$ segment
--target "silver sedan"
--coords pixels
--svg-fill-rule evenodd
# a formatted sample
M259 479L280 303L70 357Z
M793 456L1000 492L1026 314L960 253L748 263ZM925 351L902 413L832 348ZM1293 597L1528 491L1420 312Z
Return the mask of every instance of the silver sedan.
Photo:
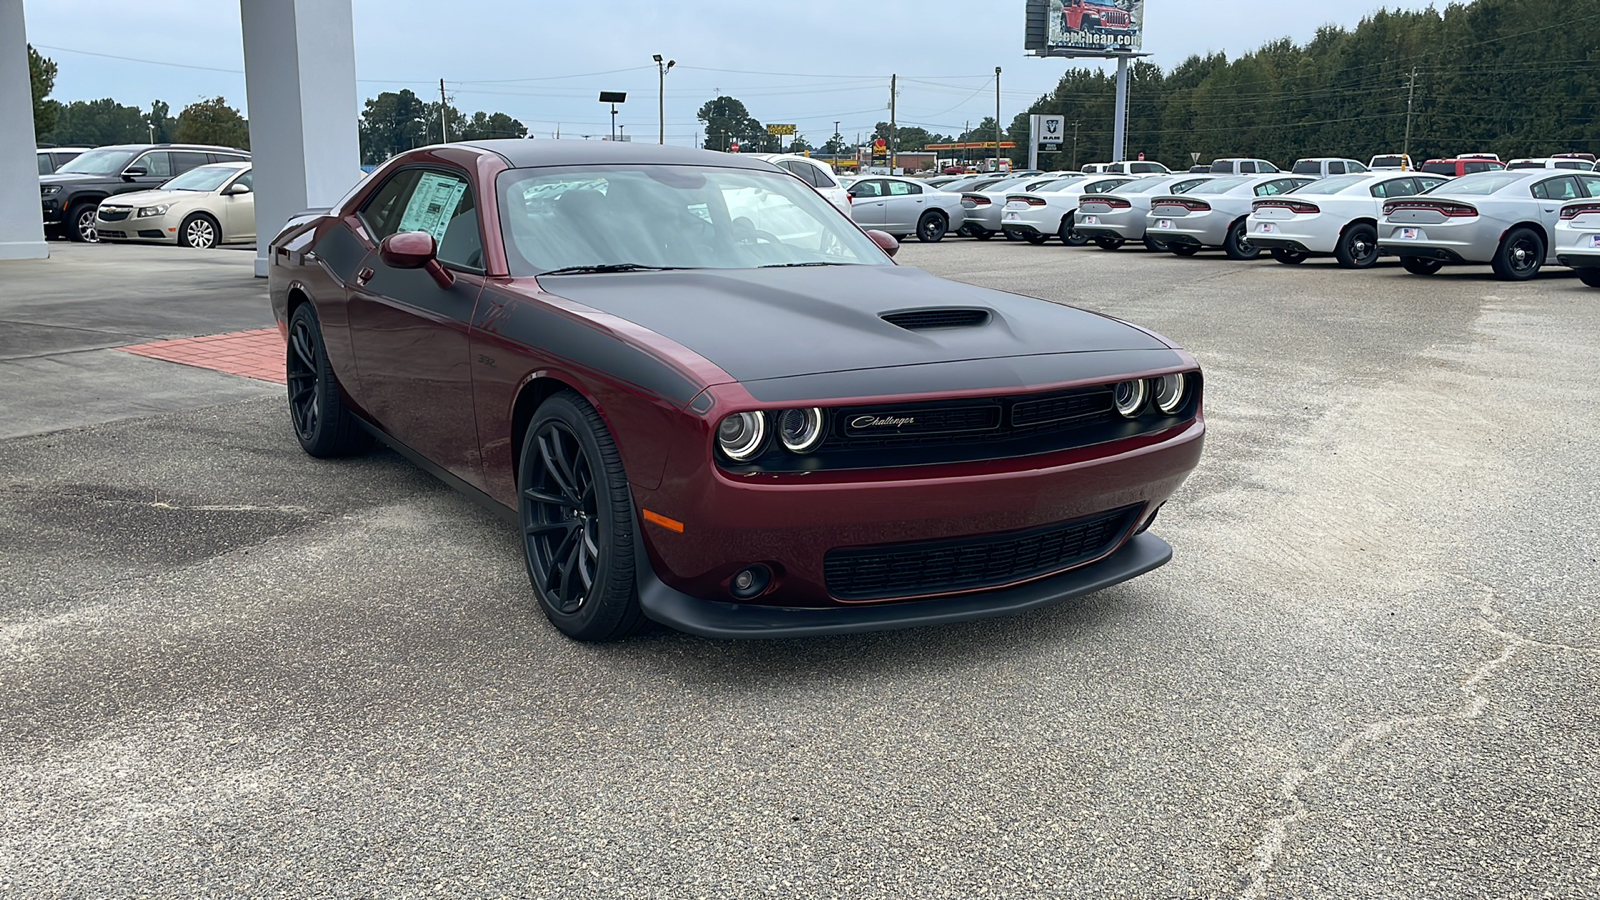
M939 242L946 234L962 228L965 216L960 194L942 191L912 179L889 176L870 176L855 181L848 187L851 219L861 227L885 231L901 239L909 233L915 233L921 242Z
M1280 175L1244 175L1222 176L1194 187L1182 195L1165 195L1154 197L1147 220L1146 236L1164 244L1172 253L1190 257L1204 248L1222 248L1230 259L1243 260L1256 259L1263 249L1251 244L1246 233L1246 220L1256 198L1280 195L1315 180L1307 176Z
M1444 176L1390 170L1377 173L1337 175L1319 179L1284 196L1255 200L1246 228L1251 244L1269 249L1276 260L1286 264L1298 264L1310 256L1332 254L1343 268L1368 268L1378 260L1377 222L1384 200L1415 195L1444 183Z
M1097 243L1101 248L1109 250L1118 249L1126 240L1142 241L1149 250L1164 251L1166 246L1146 236L1147 217L1154 197L1160 195L1181 195L1196 186L1212 179L1210 174L1183 174L1144 177L1119 186L1109 193L1085 197L1079 206L1074 230Z
M1550 237L1560 219L1560 209L1566 201L1600 197L1600 173L1546 170L1490 171L1462 176L1416 197L1385 201L1378 228L1380 252L1400 256L1404 269L1414 274L1431 275L1447 264L1489 264L1502 280L1524 280L1534 277L1544 264L1557 262Z
M1001 218L1007 194L1026 191L1059 179L1035 174L999 181L977 190L968 190L962 193L961 203L966 212L964 233L982 240L986 240L1002 230Z
M1565 204L1561 209L1554 233L1555 253L1559 264L1577 269L1580 279L1589 287L1600 287L1600 200L1590 200Z

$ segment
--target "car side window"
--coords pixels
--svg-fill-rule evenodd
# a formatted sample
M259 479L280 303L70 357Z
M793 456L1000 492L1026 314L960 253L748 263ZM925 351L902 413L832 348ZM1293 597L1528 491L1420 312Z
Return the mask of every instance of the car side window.
M423 170L418 169L407 169L394 174L368 199L359 212L359 216L367 227L373 240L378 241L398 231L401 217Z
M1416 181L1418 189L1417 193L1422 193L1445 183L1446 179L1434 177L1430 178L1417 178Z
M1270 181L1259 185L1254 189L1254 193L1258 196L1270 196L1282 193L1286 190L1287 186L1283 181Z
M875 180L869 180L867 181L859 182L852 187L852 193L859 198L877 198L883 196L882 182Z
M889 196L903 196L921 193L921 186L911 184L904 182L892 181L887 183Z
M1334 161L1328 164L1328 174L1333 175L1347 173L1344 162Z
M819 188L836 188L837 184L833 179L821 166L809 163L804 165L810 174L810 179L814 185Z
M207 154L202 152L186 151L175 151L171 154L173 162L173 174L182 174L207 163Z
M143 167L147 176L170 177L174 174L170 154L166 151L153 151L140 156L131 163L128 168Z
M1393 180L1395 181L1381 182L1372 184L1369 189L1370 194L1375 198L1386 198L1390 196L1401 196L1400 189L1402 180Z
M232 184L241 185L253 189L253 169L247 171L236 179Z
M1535 198L1554 200L1567 200L1576 199L1582 196L1576 178L1568 175L1539 182L1532 186L1532 193Z
M1252 161L1244 161L1239 164L1238 172L1242 174L1253 174L1257 172L1256 163Z
M1600 198L1600 174L1582 174L1575 176L1586 190L1587 194L1590 198Z
M53 170L50 154L37 154L37 162L38 174L43 175L52 174Z
M1348 174L1349 173L1365 173L1369 171L1368 166L1352 161L1346 164Z
M1263 161L1258 163L1260 173L1276 173L1280 171L1277 167L1269 162Z

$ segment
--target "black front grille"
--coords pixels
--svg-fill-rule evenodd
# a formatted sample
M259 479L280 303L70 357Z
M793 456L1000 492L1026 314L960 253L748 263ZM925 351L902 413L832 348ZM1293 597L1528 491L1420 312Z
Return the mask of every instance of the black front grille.
M869 410L852 410L842 417L842 428L844 436L856 440L857 445L885 440L925 435L946 435L963 432L983 431L990 432L1000 425L1000 408L996 403L942 408L917 408L876 412Z
M1110 389L1095 391L1083 391L1040 399L1017 402L1012 406L1012 425L1018 427L1026 427L1064 421L1105 412L1114 407L1114 396Z
M989 311L983 309L963 308L930 309L908 310L884 314L880 317L890 323L909 330L958 327L976 327L986 324L990 317Z
M891 407L858 407L837 409L831 433L821 450L832 450L955 444L1026 438L1040 434L1065 432L1115 420L1112 390L1098 386L1031 398L991 398L964 402L960 405L908 404Z
M999 586L1059 572L1101 557L1118 543L1132 526L1140 507L1136 505L1061 523L1020 531L936 541L830 550L824 557L825 582L830 593L840 600L858 601L929 595Z
M126 233L122 231L101 229L97 229L97 233L101 238L120 239L126 239Z
M108 221L120 221L128 218L132 211L130 208L122 208L100 207L98 210L98 216L101 220Z

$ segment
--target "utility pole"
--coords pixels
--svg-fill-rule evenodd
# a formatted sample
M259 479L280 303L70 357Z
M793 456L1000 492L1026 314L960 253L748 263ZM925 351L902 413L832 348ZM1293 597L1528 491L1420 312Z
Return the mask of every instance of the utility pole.
M1412 127L1412 115L1414 96L1414 91L1417 73L1417 68L1413 67L1409 80L1408 89L1405 136L1403 148L1403 154L1409 158L1409 144Z
M1075 120L1072 124L1074 129L1073 136L1073 149L1071 170L1078 171L1078 131L1080 122Z
M890 175L895 174L895 169L897 146L896 107L897 75L891 74L891 94L889 107L890 111L889 149Z
M995 133L995 171L999 171L1000 166L1001 122L1000 124L1001 96L1000 78L1002 70L1000 66L995 66L996 96Z
M448 143L447 120L447 104L444 79L440 78L440 84L441 106L440 110L441 118L441 143Z

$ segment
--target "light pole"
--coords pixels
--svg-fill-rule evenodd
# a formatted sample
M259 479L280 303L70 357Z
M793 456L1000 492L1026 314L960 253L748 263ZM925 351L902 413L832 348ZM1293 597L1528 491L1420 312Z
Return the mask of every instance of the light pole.
M668 60L664 62L661 54L654 54L653 59L658 66L659 84L658 96L659 116L659 127L658 142L664 145L664 76L675 64L675 60Z
M601 91L599 95L599 102L609 104L612 123L611 139L615 141L617 136L616 115L617 115L616 104L626 102L626 92Z

